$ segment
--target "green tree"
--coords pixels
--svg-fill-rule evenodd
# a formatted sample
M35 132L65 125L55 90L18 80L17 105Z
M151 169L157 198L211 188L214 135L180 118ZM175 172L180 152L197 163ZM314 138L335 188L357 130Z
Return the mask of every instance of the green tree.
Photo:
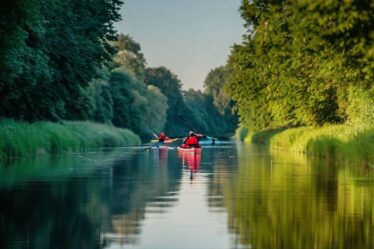
M155 87L148 87L142 82L138 81L127 72L120 68L112 71L109 80L111 94L113 101L113 117L112 124L118 127L128 128L143 137L149 137L153 129L161 129L165 126L167 107L167 98Z
M373 46L371 35L373 27L374 7L367 1L352 1L341 3L337 1L288 1L242 0L241 13L248 31L242 44L234 46L229 61L229 67L232 72L229 78L227 88L230 94L235 101L241 123L245 126L256 130L274 126L319 125L326 123L344 122L347 118L347 102L350 86L366 89L372 88Z
M95 0L89 1L69 0L65 1L49 0L34 1L28 0L24 1L2 1L0 22L2 39L0 51L5 56L1 58L0 83L0 94L2 101L0 109L0 116L10 117L32 121L42 119L55 120L59 118L74 119L85 119L90 116L91 108L87 87L92 78L96 77L96 70L107 60L111 59L110 53L112 52L107 41L115 38L114 22L120 20L119 6L123 3L119 0L111 0L107 1Z
M181 83L177 76L164 67L160 67L156 68L147 68L145 72L145 78L144 80L147 85L153 85L159 88L163 94L167 97L168 101L167 121L166 122L165 131L169 134L175 136L184 136L189 129L183 121L178 115L181 115L195 125L197 129L202 129L198 125L195 119L190 110L186 105L183 99L181 88Z
M128 35L120 34L117 40L112 43L117 52L112 60L119 64L119 67L126 70L139 80L144 80L144 73L146 66L146 61L143 54L141 52L141 48L138 43L134 41L132 37Z
M195 118L197 123L201 128L200 132L213 136L228 137L232 136L234 132L237 127L237 117L229 112L221 113L218 108L214 104L214 96L204 93L199 90L190 89L183 92L185 102L188 107Z
M228 70L225 66L221 66L211 70L205 79L204 84L204 93L205 93L212 96L214 105L216 106L221 113L230 112L232 107L232 104L230 98L227 93L225 87L224 87L227 81L228 75Z

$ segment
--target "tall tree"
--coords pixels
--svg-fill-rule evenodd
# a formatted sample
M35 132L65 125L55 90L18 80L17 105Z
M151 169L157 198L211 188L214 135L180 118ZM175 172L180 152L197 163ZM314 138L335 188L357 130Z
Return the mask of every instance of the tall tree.
M109 54L111 51L107 41L115 38L114 22L120 20L119 7L123 2L119 0L110 0L106 1L98 0L85 1L75 0L60 1L56 0L43 0L37 1L28 0L24 1L5 1L8 7L0 10L5 12L3 18L15 29L14 33L5 31L6 35L1 40L8 40L17 37L17 45L11 46L1 43L1 51L7 55L3 62L5 65L0 71L0 90L2 102L0 109L0 116L29 120L65 118L70 119L83 119L88 117L91 107L86 87L92 78L96 76L96 70L102 63L111 58ZM17 15L18 10L28 7L31 9L20 11L21 16ZM0 25L4 26L4 20Z
M111 94L113 101L113 124L118 127L129 128L138 134L143 137L148 137L154 130L163 128L165 124L168 105L167 104L167 98L161 93L159 89L153 86L148 86L142 82L137 80L130 74L122 69L118 68L111 72L109 82Z
M119 67L126 70L139 80L143 81L144 77L144 73L146 66L146 61L143 54L142 54L140 45L134 41L132 37L128 35L120 34L116 41L112 42L113 46L117 51L116 55L113 58L115 62L119 64Z
M166 132L172 135L177 135L181 136L185 135L189 128L186 125L180 117L181 114L185 119L189 119L192 124L196 124L196 128L200 128L190 110L186 105L183 99L181 88L181 83L177 76L164 67L159 67L157 68L147 68L145 72L145 78L144 80L147 85L153 85L159 88L164 95L168 97L168 104L169 108L167 114L167 120L165 128Z
M261 129L274 126L293 125L318 125L345 121L347 117L347 100L350 87L368 89L373 88L372 76L373 60L373 46L371 34L373 29L374 7L369 1L349 1L343 2L318 0L313 2L304 0L292 1L288 0L276 1L255 0L253 1L243 0L240 10L248 31L242 44L234 46L229 61L229 66L232 71L227 88L235 102L242 124L253 129Z
M225 85L227 81L228 75L228 70L226 66L221 66L211 70L206 77L204 83L204 93L213 97L213 103L223 115L226 111L231 112L232 104L230 98L226 91Z
M185 101L186 104L193 114L197 122L202 129L201 132L213 136L221 136L228 137L233 135L237 127L237 116L229 112L221 113L214 103L214 98L211 94L204 93L199 90L188 89L190 90L183 92Z

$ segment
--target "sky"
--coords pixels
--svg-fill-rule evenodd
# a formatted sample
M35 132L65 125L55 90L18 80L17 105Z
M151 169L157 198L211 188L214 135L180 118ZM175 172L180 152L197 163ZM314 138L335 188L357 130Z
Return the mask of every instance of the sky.
M242 36L245 32L239 10L241 0L124 0L124 4L121 9L122 21L116 24L116 28L121 33L128 34L139 44L146 59L148 67L155 67L164 66L178 76L182 83L182 88L187 89L191 88L202 89L204 80L210 70L226 63L231 47L235 43L241 43Z

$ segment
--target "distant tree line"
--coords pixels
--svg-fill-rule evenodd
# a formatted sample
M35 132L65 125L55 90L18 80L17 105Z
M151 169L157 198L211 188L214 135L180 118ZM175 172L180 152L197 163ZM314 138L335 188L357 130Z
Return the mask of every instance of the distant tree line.
M243 0L240 9L247 31L242 44L234 45L228 64L230 72L230 78L226 87L230 95L236 103L236 109L240 117L240 124L254 130L283 126L320 125L328 123L341 123L354 120L361 122L370 122L374 125L374 39L373 35L374 27L374 6L371 0L351 1L299 0L295 1L285 0L274 1L262 0Z
M130 129L145 138L154 132L166 131L171 135L184 135L189 129L179 116L181 115L195 125L198 130L205 133L232 132L236 126L236 120L222 112L218 118L216 109L223 103L208 102L216 99L209 91L203 94L205 99L201 104L206 106L210 111L197 108L196 103L200 103L200 98L182 91L180 79L165 67L148 68L139 44L128 35L117 34L112 24L120 20L119 9L123 2L119 0L93 0L89 1L71 0L62 1L52 0L25 0L21 1L5 0L0 2L0 117L31 122L41 120L59 121L64 120L90 120ZM229 122L227 126L217 125L223 122ZM214 88L214 81L207 88Z

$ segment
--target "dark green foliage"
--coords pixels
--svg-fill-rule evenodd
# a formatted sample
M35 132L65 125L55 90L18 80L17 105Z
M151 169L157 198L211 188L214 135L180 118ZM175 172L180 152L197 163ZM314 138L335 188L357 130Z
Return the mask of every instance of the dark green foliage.
M30 1L6 1L1 3L0 14L1 49L0 92L2 103L0 110L0 116L10 117L32 121L43 119L56 120L60 118L73 119L86 119L91 116L92 107L89 94L86 88L88 84L96 75L96 70L105 60L110 58L107 41L113 39L115 34L112 23L120 19L118 12L121 1L117 0L102 1L98 0L87 1L73 0L62 1L52 0Z
M327 123L339 123L347 120L348 114L346 109L349 92L351 88L366 90L373 88L374 49L372 33L374 26L374 6L368 1L325 1L321 0L313 1L302 0L294 1L286 1L242 0L241 13L248 31L242 44L234 46L229 61L229 66L231 73L227 89L234 100L242 125L255 130L273 127L307 125L321 125Z
M200 127L194 116L184 102L181 90L181 84L179 78L163 66L158 68L147 68L145 72L145 78L144 80L147 85L153 85L159 88L163 94L168 98L168 104L169 108L167 112L167 119L165 129L167 133L173 136L185 136L189 129L178 115L183 115L183 117L193 124L196 124L198 130L202 128Z
M152 133L152 129L159 129L163 128L166 120L167 102L166 97L154 88L153 89L148 87L142 82L140 82L131 77L129 73L120 69L116 69L111 73L109 81L111 94L113 101L113 124L118 127L128 128L143 137L147 137Z
M233 135L237 126L237 119L236 115L230 114L228 111L224 114L220 113L214 104L214 100L213 96L203 93L199 90L190 89L184 93L184 97L186 104L191 111L195 118L198 124L201 128L200 132L213 136L224 137L228 137Z

